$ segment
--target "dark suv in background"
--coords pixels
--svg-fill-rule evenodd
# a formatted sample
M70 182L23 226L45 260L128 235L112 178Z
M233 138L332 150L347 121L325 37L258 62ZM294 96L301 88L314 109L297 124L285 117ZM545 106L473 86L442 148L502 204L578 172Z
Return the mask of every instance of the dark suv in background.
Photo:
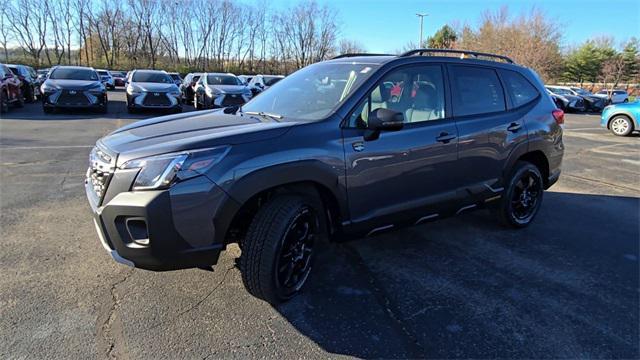
M535 73L501 56L471 52L418 49L399 56L344 56L302 68L243 106L148 119L125 126L99 140L90 155L90 166L87 172L86 193L93 211L95 226L103 246L117 262L145 269L162 270L211 266L228 243L238 242L242 252L239 262L245 287L254 295L275 304L293 297L303 286L311 270L315 249L326 240L374 234L408 225L418 224L486 206L493 208L500 222L517 229L531 224L541 206L544 191L558 180L564 150L562 138L563 112L555 106ZM456 56L428 56L438 52Z
M36 98L40 96L38 86L36 81L37 77L37 73L32 67L24 65L8 64L7 65L14 75L18 77L22 84L21 87L22 95L25 102L30 103L34 102Z

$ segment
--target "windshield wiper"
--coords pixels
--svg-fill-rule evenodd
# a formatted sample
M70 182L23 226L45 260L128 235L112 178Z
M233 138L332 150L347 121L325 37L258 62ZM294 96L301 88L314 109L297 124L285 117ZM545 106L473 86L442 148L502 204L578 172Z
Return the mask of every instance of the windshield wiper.
M241 112L244 114L251 115L256 115L260 116L264 118L272 118L270 119L278 120L283 119L283 116L279 114L265 112L261 111L260 112L250 111L243 112L245 111Z

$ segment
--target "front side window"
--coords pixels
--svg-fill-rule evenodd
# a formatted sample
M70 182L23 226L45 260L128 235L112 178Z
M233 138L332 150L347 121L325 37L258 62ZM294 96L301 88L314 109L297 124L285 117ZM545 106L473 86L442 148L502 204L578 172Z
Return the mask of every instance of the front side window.
M369 114L376 109L383 108L402 113L405 123L416 123L441 119L445 117L444 92L444 87L442 71L439 65L408 67L393 71L387 75L380 81L352 115L349 122L349 126L363 128L367 126Z
M520 74L513 71L501 70L501 76L505 83L506 89L509 93L513 101L515 107L523 105L537 98L539 93L535 87L525 78Z
M164 73L152 72L135 72L132 78L132 82L137 82L160 83L174 83L168 75Z
M451 68L451 81L454 112L455 116L461 116L490 113L502 111L506 111L506 107L503 90L497 75L493 69L478 67L453 65Z
M98 80L98 74L93 70L89 69L67 68L57 68L53 70L48 79L52 79L56 80L59 79L74 80L78 80L93 81Z
M242 111L263 112L281 115L285 118L292 118L300 120L315 121L325 118L371 75L379 65L348 62L326 62L308 66L288 76L275 84L269 90L254 98L242 107Z

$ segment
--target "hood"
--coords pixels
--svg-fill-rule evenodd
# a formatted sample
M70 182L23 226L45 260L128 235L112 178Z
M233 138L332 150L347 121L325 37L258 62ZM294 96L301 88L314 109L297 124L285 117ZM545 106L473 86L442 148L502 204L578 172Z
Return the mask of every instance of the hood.
M96 86L97 85L101 84L101 80L79 80L57 79L47 79L45 83L54 87L61 89L85 90Z
M215 110L193 113L184 113L159 117L136 122L119 129L99 140L98 144L118 154L118 166L129 160L142 157L178 151L224 145L231 145L269 139L283 134L296 122L278 122L250 116L238 116L223 113L219 108Z
M209 85L210 88L219 90L225 93L234 94L240 94L247 91L249 89L244 85Z
M161 92L176 91L178 90L177 86L173 83L161 83L139 82L132 82L131 85L136 87L140 89L141 91L146 92Z

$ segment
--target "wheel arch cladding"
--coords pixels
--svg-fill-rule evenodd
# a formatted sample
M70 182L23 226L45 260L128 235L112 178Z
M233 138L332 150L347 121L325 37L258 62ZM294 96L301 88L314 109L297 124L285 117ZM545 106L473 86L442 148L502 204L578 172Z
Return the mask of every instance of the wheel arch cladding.
M548 159L544 153L540 150L535 150L524 154L518 158L518 161L523 161L528 162L536 166L540 172L543 178L544 184L546 187L549 180L549 172L550 172Z
M257 213L259 209L269 202L272 198L281 194L297 194L313 196L319 199L324 209L330 234L335 233L335 225L340 224L340 220L344 215L340 208L339 201L334 192L326 185L314 180L299 180L275 185L267 188L261 188L255 191L251 196L244 198L240 206L234 212L226 231L225 238L225 242L231 242L242 237L243 233L248 227Z

